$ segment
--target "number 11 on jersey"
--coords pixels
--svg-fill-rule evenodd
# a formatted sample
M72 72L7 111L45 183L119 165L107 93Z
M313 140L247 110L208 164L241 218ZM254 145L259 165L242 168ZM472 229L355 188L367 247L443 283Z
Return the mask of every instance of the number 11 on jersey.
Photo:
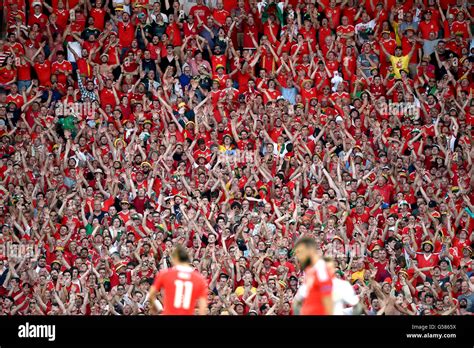
M193 283L191 281L175 280L175 290L174 307L177 308L189 309L190 307L191 300L193 287Z

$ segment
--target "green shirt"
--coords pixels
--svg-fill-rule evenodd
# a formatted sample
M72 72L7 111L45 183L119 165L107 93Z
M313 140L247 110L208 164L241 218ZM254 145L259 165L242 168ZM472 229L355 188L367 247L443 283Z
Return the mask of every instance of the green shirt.
M73 131L71 130L75 130L76 126L76 119L74 116L70 115L59 119L58 122L61 126L62 124L63 129Z
M88 236L91 235L94 230L94 228L92 224L88 224L85 226L86 232L86 233ZM100 233L98 234L102 234L102 228L99 228L98 232Z

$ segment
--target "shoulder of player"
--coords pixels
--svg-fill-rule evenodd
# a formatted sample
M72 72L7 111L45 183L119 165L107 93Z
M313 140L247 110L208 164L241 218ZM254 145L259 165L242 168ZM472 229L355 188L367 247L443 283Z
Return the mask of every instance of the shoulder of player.
M192 277L201 279L205 279L203 275L198 271L197 270L193 270L191 274L192 274Z
M173 268L169 268L168 269L160 270L156 275L156 276L165 277L174 274L176 274L176 270Z
M193 271L192 274L193 279L198 280L196 281L205 282L203 283L207 284L207 280L206 279L201 273L197 271Z
M314 265L312 268L312 269L317 276L319 280L323 281L329 279L329 273L328 268L326 263L323 259L319 259Z

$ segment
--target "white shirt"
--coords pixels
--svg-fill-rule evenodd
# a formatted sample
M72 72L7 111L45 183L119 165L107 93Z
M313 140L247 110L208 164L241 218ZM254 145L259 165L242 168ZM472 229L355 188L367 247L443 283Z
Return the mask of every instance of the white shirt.
M78 57L82 58L81 46L79 42L73 41L75 42L70 42L68 47L67 50L67 60L70 62L76 62L74 55L71 52L71 50L75 51L75 52L78 56Z
M333 309L333 315L352 315L352 308L345 308L345 306L353 307L359 303L359 299L354 290L351 284L347 281L337 278L333 278L333 285L332 296L334 304Z
M160 14L162 18L164 23L168 23L169 22L168 17L166 14L160 12ZM158 16L154 13L151 13L150 16L151 19L157 23L158 22L157 17Z
M364 31L368 29L369 28L373 30L376 24L376 23L375 19L374 19L366 23L364 23L362 22L357 24L355 27L355 31L358 35L359 31Z

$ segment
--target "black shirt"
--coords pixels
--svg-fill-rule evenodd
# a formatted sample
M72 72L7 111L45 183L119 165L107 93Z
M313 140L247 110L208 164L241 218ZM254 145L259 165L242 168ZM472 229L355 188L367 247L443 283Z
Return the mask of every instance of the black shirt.
M431 62L435 67L435 73L436 79L441 79L445 74L446 76L447 72L444 66L439 66L436 57L435 52L433 52L430 56ZM451 57L451 55L454 57L458 57L457 54L452 51L446 49L442 54L438 53L441 62L445 61Z

